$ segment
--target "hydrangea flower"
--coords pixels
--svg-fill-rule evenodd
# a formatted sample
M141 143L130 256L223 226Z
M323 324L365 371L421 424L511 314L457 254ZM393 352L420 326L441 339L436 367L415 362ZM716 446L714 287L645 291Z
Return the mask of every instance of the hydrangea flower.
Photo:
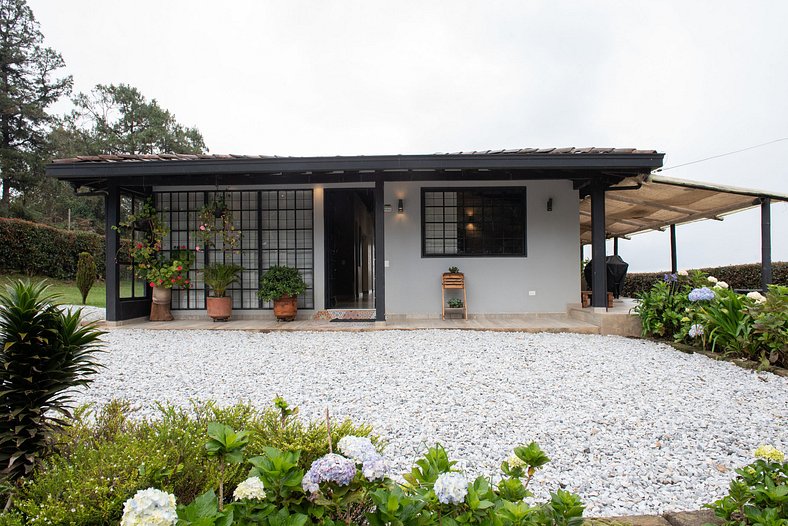
M453 472L451 473L444 473L439 476L436 481L433 488L439 502L446 504L458 504L463 503L468 492L468 483L464 476L459 473Z
M238 485L234 493L234 499L237 500L247 499L256 500L263 500L266 496L264 485L259 477L249 477Z
M337 447L345 456L354 460L358 463L364 463L367 459L378 455L377 451L368 437L346 436L339 440Z
M710 276L707 279L709 282L714 284L718 283L718 279L716 277Z
M729 287L729 285L724 281L718 281L714 287L714 288L723 289L728 289Z
M688 298L691 302L706 301L712 301L715 297L715 293L710 289L706 287L702 287L700 288L695 288L689 293Z
M761 294L760 292L754 291L753 292L749 292L747 295L748 298L753 300L757 303L762 303L766 301L766 297Z
M761 445L755 450L754 455L756 457L777 462L782 462L785 460L785 456L783 452L770 445Z
M140 490L131 498L124 503L124 511L121 522L121 526L172 526L177 522L176 503L175 496L154 488L149 488L144 490Z
M688 333L690 337L695 338L703 335L704 333L704 329L703 325L699 324L693 324L690 328L690 329Z
M375 456L370 456L363 462L362 471L363 476L369 481L382 480L387 475L389 468L388 464L384 458L378 454L373 455Z
M527 465L524 461L514 454L512 454L507 460L507 462L510 468L515 469L520 467L524 467Z
M677 276L688 276L689 274L687 270L679 270L677 274L679 275Z
M323 482L332 482L340 486L345 486L350 484L356 474L356 466L354 461L337 454L330 453L314 461L309 470L304 476L302 480L302 487L306 493L316 493L319 489L319 484Z
M673 274L666 273L664 276L663 280L668 283L674 282L678 282L678 278L677 274Z

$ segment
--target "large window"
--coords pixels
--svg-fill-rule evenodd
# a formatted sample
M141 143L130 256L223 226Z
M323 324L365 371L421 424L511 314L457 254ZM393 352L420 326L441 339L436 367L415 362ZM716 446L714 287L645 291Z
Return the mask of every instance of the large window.
M526 242L526 192L524 187L488 187L490 188L422 189L422 253L424 257L473 256L495 257L500 256L523 256L527 255Z

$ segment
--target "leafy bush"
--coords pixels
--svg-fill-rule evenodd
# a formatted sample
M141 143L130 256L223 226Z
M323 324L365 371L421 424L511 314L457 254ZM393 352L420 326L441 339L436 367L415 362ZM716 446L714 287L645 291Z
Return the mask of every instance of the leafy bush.
M749 313L753 320L753 333L757 346L761 353L761 360L788 368L788 287L771 285L765 301L757 303L749 308Z
M86 252L81 252L78 257L76 283L82 297L82 305L85 305L88 294L95 282L97 277L97 273L95 261L92 255Z
M736 470L737 476L730 484L728 495L706 506L714 510L715 514L724 520L724 526L783 526L788 523L788 466L781 452L769 446L761 446L756 450L755 455L762 457L746 467Z
M673 338L680 333L689 303L687 293L676 293L675 286L664 281L654 283L649 291L637 294L636 297L639 301L633 311L641 317L643 336L654 336L662 338Z
M744 264L728 266L697 269L702 273L715 276L719 279L728 283L732 289L748 289L753 290L761 288L761 264ZM653 273L628 273L621 294L626 297L636 297L637 293L647 292L656 283L663 280L665 272L657 272ZM772 262L773 283L777 285L788 286L788 262Z
M258 294L259 297L266 301L276 300L288 296L293 297L298 296L306 290L307 285L296 268L284 266L272 266L261 276Z
M756 345L752 338L753 320L748 311L746 298L728 289L721 289L716 292L716 299L703 306L700 310L700 314L708 340L711 344L712 351L719 351L738 356L751 357L751 350Z
M60 432L58 453L50 456L19 490L14 501L15 508L27 518L27 524L117 524L121 517L124 502L138 490L153 486L175 494L179 502L191 502L209 489L218 488L220 479L230 495L245 476L249 466L228 463L223 476L215 459L209 457L205 448L205 438L209 423L218 422L250 433L246 451L252 455L260 455L271 445L289 449L304 449L298 463L302 471L311 461L328 452L328 436L324 425L317 423L303 423L296 417L297 410L290 409L283 421L281 409L259 410L244 404L223 408L210 403L196 404L188 410L161 405L156 419L133 419L128 402L113 402L97 410L82 408L74 414L73 425ZM367 436L372 430L367 426L356 426L347 420L331 427L334 443L347 434Z
M89 232L69 231L18 219L0 218L0 269L7 272L20 273L31 276L38 275L60 279L73 280L76 276L76 265L80 253L87 252L95 255L98 275L103 277L105 270L105 240L103 236Z
M13 482L30 473L43 454L49 449L53 432L63 424L62 415L69 416L70 388L89 384L98 367L93 354L101 348L99 338L102 332L91 326L80 326L80 311L60 311L53 296L47 294L47 284L15 281L0 296L0 382L2 393L0 400L0 455L1 477Z

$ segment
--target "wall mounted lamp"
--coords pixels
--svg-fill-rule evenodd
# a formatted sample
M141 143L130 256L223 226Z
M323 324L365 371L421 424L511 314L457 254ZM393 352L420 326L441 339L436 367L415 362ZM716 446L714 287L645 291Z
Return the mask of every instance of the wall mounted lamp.
M404 200L402 199L398 199L397 209L397 213L399 214L403 214L404 212Z
M549 198L547 201L547 211L550 212L553 210L553 198Z

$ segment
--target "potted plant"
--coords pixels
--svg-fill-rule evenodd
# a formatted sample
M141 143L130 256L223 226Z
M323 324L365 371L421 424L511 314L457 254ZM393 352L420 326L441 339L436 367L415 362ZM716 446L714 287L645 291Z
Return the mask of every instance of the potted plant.
M226 290L233 282L237 281L243 268L239 265L233 264L214 263L205 268L204 273L204 282L211 290L211 295L206 298L206 306L208 315L215 321L226 321L230 318L232 311L232 298L226 295Z
M207 250L215 246L217 237L222 241L222 251L235 251L239 248L241 237L241 232L235 228L233 214L222 199L211 203L202 208L198 215L198 221L199 225L196 234L196 238L201 242L203 249Z
M458 298L452 298L447 301L449 309L450 308L457 309L463 308L464 306L463 300Z
M297 297L306 290L307 285L296 268L285 266L273 266L264 273L260 280L258 296L266 301L273 301L274 313L278 320L291 321L295 319L297 308Z
M451 266L448 268L448 272L444 273L444 276L453 276L451 275L457 276L461 276L463 275L460 271L459 267L455 266Z

